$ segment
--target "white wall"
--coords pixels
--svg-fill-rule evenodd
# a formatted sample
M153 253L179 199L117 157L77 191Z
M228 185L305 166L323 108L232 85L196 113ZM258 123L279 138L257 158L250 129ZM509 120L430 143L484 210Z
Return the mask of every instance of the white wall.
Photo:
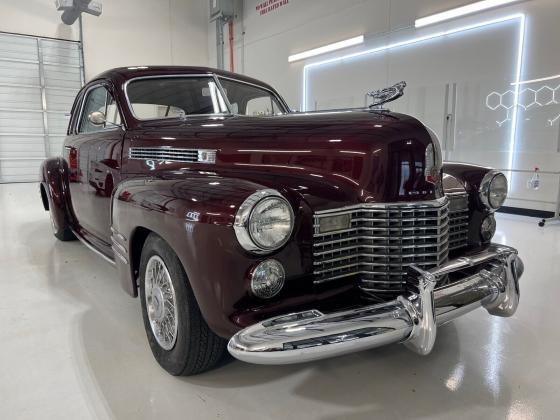
M263 0L235 0L236 10L234 51L236 70L270 83L277 88L293 108L299 108L302 101L302 72L305 64L342 54L340 52L290 64L286 59L292 54L362 34L366 36L365 45L345 49L344 53L362 50L436 31L520 12L527 16L527 23L522 80L560 74L560 59L557 42L560 37L560 2L556 0L528 0L436 26L416 30L413 23L416 18L462 5L476 0L290 0L287 5L262 16L254 9ZM534 107L520 113L515 152L515 168L528 169L538 166L543 170L560 171L560 120L551 126L546 124L545 115L560 114L560 105L540 108ZM512 195L522 200L507 200L511 206L553 210L554 206L539 201L555 201L558 188L558 176L543 176L544 183L540 191L527 190L526 185L529 175L517 175L512 178ZM489 153L489 147L480 148L478 155L470 149L468 160L477 163L488 163L490 153L502 157L496 162L503 162L508 152L507 132L501 135L504 140ZM497 129L495 122L504 117L484 108L483 102L487 92L479 87L485 83L478 83L470 94L480 96L477 103L480 107L479 115L485 112L484 128L494 136ZM378 73L376 79L393 82L397 60L387 57L371 68ZM484 60L470 47L468 60L480 63L480 71L472 75L473 80L482 79L492 71L492 56L486 56ZM341 82L324 86L335 97L342 97L352 85L353 80L343 80L345 75L340 73ZM208 26L209 61L215 66L215 25ZM442 87L449 81L449 67L445 75L441 74ZM502 85L509 86L511 74L504 74ZM431 68L430 79L437 78L437 69ZM552 88L560 84L560 79L551 82ZM225 63L229 62L226 42ZM462 132L463 141L468 141L468 135ZM364 86L364 92L377 86ZM497 69L503 67L503 56ZM423 72L420 64L416 71ZM511 39L510 49L516 41ZM508 89L501 85L495 89ZM533 86L538 90L543 84ZM464 94L466 87L459 88ZM423 53L421 48L415 54ZM471 96L470 103L476 103ZM457 80L464 83L468 80Z
M87 79L110 67L137 65L171 64L178 65L207 65L208 60L207 41L207 29L208 11L206 2L198 0L119 0L103 3L103 12L102 17L84 16L84 49Z
M99 17L84 14L84 50L86 77L88 79L105 70L116 66L169 64L180 65L208 65L207 32L208 6L205 1L197 0L112 0L103 2L103 14ZM31 35L75 40L79 39L78 22L70 27L63 24L52 0L0 0L0 31Z
M0 31L21 34L76 40L79 37L76 25L71 27L63 24L58 13L55 8L54 1L40 0L21 0L17 1L5 0L0 0Z

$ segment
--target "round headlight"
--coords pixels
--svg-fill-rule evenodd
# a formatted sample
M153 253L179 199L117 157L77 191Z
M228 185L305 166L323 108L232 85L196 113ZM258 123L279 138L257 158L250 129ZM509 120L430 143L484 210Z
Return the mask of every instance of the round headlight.
M261 190L248 197L238 210L234 227L238 240L244 249L259 254L263 254L271 252L280 248L287 242L291 234L294 223L294 217L291 205L275 190Z
M489 214L483 221L481 225L481 230L480 230L482 241L486 242L490 241L494 235L496 230L496 222L494 217L493 214Z
M280 292L284 284L285 272L281 263L274 259L270 259L260 263L253 271L251 275L251 291L256 296L263 299L271 298Z
M484 206L491 210L495 210L501 207L507 198L508 186L507 178L502 173L491 171L485 175L481 183L479 191L479 197Z

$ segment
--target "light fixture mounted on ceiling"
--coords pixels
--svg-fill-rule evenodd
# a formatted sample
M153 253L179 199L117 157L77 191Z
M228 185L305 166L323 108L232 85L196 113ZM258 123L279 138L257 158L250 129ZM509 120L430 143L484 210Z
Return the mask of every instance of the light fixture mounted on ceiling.
M439 13L420 18L415 21L415 27L418 28L448 20L482 11L520 1L522 0L483 0L460 7L452 9Z
M55 3L57 10L63 12L61 18L66 25L71 25L79 18L82 13L90 14L96 16L100 16L102 12L102 5L100 1L86 0L56 0Z

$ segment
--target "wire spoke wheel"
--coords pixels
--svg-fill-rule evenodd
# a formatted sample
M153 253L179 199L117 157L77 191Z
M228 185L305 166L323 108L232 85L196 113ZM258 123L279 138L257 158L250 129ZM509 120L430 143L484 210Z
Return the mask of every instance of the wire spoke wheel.
M177 300L175 292L169 272L163 260L158 255L152 255L148 261L146 269L145 282L145 296L147 312L150 325L154 336L159 345L165 350L169 351L173 348L177 340L178 324Z

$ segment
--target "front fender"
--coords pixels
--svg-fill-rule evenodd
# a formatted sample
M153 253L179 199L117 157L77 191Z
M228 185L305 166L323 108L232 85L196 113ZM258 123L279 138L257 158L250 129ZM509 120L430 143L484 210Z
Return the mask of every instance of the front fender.
M484 176L493 169L486 167L472 164L456 162L446 162L443 166L444 180L444 189L446 193L461 188L469 194L469 226L468 241L470 246L481 246L480 227L483 221L491 212L482 205L479 196L479 189Z
M219 335L229 337L239 329L231 319L233 313L250 302L248 274L255 265L267 257L251 255L242 249L235 236L233 225L237 209L245 199L256 191L267 187L252 181L208 175L191 175L178 179L132 179L122 182L114 192L112 213L113 245L116 255L115 259L123 287L130 295L137 296L137 268L133 262L139 258L135 253L135 243L137 232L151 231L163 238L173 249L182 263L202 313L209 326ZM297 240L292 240L273 257L283 263L287 274L287 282L303 274L303 254ZM297 215L293 236L304 235L298 227L305 212L301 211L302 203L293 202L289 197ZM117 255L120 248L124 254L122 259Z

